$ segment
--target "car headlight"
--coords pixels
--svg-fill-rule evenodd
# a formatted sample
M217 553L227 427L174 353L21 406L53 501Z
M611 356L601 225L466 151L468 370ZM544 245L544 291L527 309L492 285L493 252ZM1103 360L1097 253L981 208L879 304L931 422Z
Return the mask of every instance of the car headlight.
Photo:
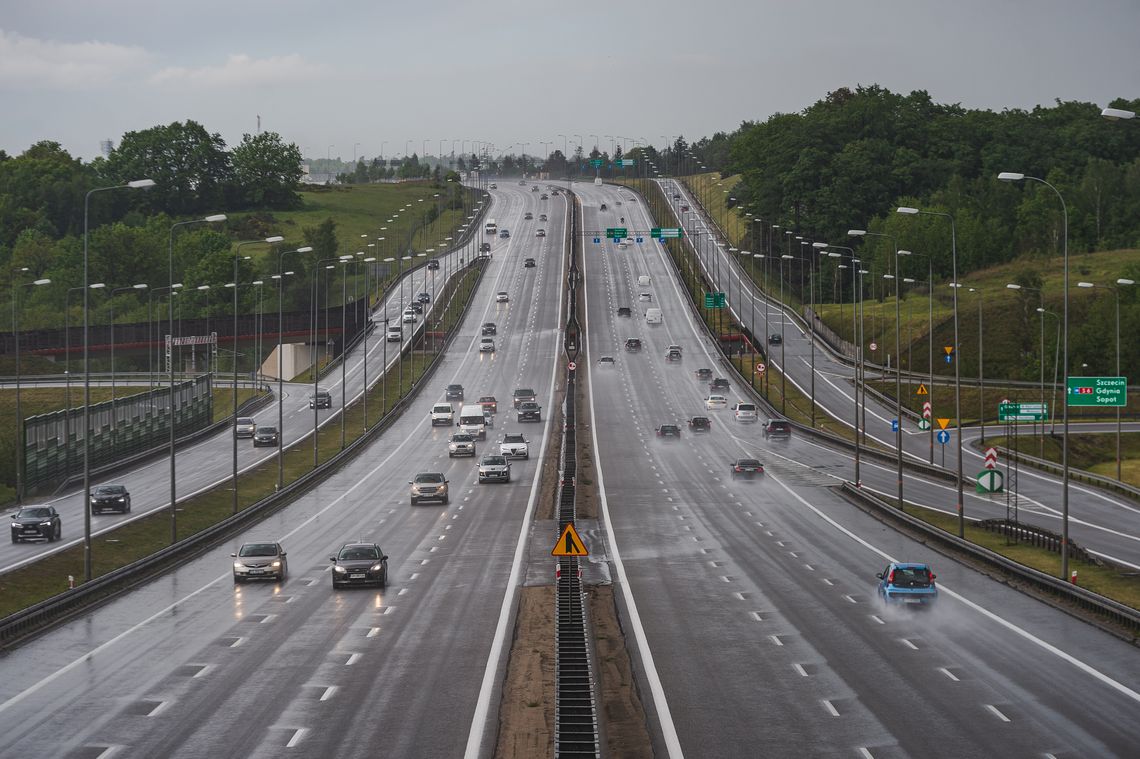
M236 570L245 568L243 563L236 561L233 564L233 568Z
M337 573L343 574L347 571L343 566L337 565L332 569Z
M280 568L281 564L280 560L272 562L271 566L275 568Z
M9 526L13 529L19 529L21 525L19 523L15 522L11 522Z
M378 563L373 565L370 569L370 570L374 572L380 571L384 568L382 563Z
M125 502L126 498L125 496L122 496L117 499L120 502Z
M52 522L51 520L45 520L40 523L40 526L51 526Z

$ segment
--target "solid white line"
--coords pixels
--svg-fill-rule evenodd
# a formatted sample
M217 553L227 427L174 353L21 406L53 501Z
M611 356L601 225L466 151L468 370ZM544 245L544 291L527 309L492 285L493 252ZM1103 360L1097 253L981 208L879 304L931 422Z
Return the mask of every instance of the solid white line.
M998 709L994 705L986 704L985 707L989 711L1002 721L1008 723L1012 721Z
M955 682L960 682L960 679L956 676L948 669L944 667L939 667L938 671L945 675L948 678Z
M381 632L381 628L377 627L371 627L366 635L366 638L373 638L378 636Z
M359 653L352 653L345 662L345 666L350 666L356 663L363 655Z
M872 620L881 625L885 625L884 620L877 615L871 614L873 615L869 615Z
M286 745L286 748L292 748L298 745L308 732L308 728L297 728L292 736Z
M783 643L777 635L768 635L769 638L776 646L781 647L784 645Z
M261 624L272 622L278 615L276 614L266 614L260 621Z
M1140 704L1140 693L1103 673L1072 655L1047 642L961 595L940 582L941 593L957 600L988 619L1068 663L1090 676ZM898 561L894 557L840 524L802 497L776 476L770 475L769 480L774 482L801 504L813 512L828 524L885 561Z
M793 663L794 668L800 676L805 677L809 676L803 666L799 663Z
M913 642L908 639L903 638L899 641L909 648L913 650L918 650L918 648Z
M161 701L145 716L152 717L157 715L168 707L170 703L169 701Z
M331 698L335 694L338 689L338 686L328 686L325 690L321 696L319 700L323 702Z
M825 699L821 701L831 716L835 717L839 717L840 715L838 711L831 701Z
M246 637L236 637L229 647L234 648L240 647L246 641ZM95 654L99 649L96 649L96 650L90 653Z
M864 759L875 759L872 753L865 747L859 747L859 751Z

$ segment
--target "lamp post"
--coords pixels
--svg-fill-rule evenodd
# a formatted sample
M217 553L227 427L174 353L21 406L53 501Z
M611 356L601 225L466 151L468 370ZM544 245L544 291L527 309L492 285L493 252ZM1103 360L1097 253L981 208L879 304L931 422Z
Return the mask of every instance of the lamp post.
M14 283L12 295L12 330L15 344L16 380L16 446L17 450L16 473L16 498L18 504L22 504L24 479L23 474L23 458L25 449L24 432L24 422L21 409L20 362L20 335L18 329L18 304L19 294L25 287L33 287L46 285L51 283L51 279L43 278L28 282Z
M934 341L933 334L934 329L932 312L933 300L933 257L927 254L917 253L907 250L899 250L897 256L919 256L925 258L928 263L928 279L926 283L928 291L928 328L927 332L928 344L928 363L929 401L931 405L931 422L928 429L929 447L929 464L934 465L934 449L933 410L934 388L933 375L933 345ZM908 357L908 365L910 361Z
M1062 476L1062 525L1061 578L1068 581L1069 547L1069 428L1068 379L1069 375L1068 354L1069 279L1067 237L1068 218L1067 206L1061 193L1051 184L1043 179L1014 172L1003 172L998 175L998 179L1004 181L1017 181L1028 180L1037 182L1047 187L1055 193L1061 204L1063 233L1063 306L1062 329L1062 369L1063 383L1066 389L1063 399Z
M781 373L781 414L786 416L786 375L787 373L785 360L784 341L784 336L786 319L781 312L780 329L781 339L780 343L781 349L780 367ZM794 260L793 256L789 254L782 254L780 257L780 303L784 304L784 283L783 260ZM789 250L790 248L790 238L788 238L789 242Z
M65 403L66 408L65 421L65 444L66 456L65 467L69 477L71 472L71 451L72 447L71 434L71 393L70 336L70 292L85 290L83 286L69 288L65 297ZM105 283L94 283L86 287L90 289L105 289ZM17 370L20 368L17 361Z
M151 179L139 179L120 184L91 189L85 194L84 205L83 269L84 303L84 344L83 355L84 377L84 425L83 508L85 516L84 557L85 581L89 581L92 577L90 502L90 383L89 360L89 237L89 204L91 196L96 193L118 189L144 189L154 186L155 182Z
M978 338L979 368L978 372L979 392L979 409L980 441L984 446L985 440L985 431L984 372L983 331L983 299L984 291L980 288L969 287L968 292L978 294Z
M1128 110L1113 108L1104 108L1101 113L1102 117L1110 121L1129 120L1136 118L1136 113Z
M277 489L280 490L283 486L283 372L283 312L282 308L284 284L284 276L292 275L292 271L282 271L284 257L288 255L309 253L313 250L311 246L304 246L293 250L278 252L278 274L272 277L277 280L278 288L278 316L277 323L278 345L277 349L278 361L278 429L277 440L278 476Z
M148 289L149 285L141 283L129 286L112 289L108 300L110 311L111 338L110 345L111 373L111 418L112 450L116 448L117 438L116 382L115 359L115 332L114 297L116 293Z
M368 394L369 390L368 375L368 345L369 323L372 319L372 313L371 304L369 303L366 314L363 343L363 394L362 398L363 408L363 433L368 431ZM370 273L373 264L376 260L375 256L362 259L365 265L365 288L366 298L370 298Z
M953 363L955 370L955 400L957 463L957 492L958 536L964 538L964 500L961 421L960 362L956 356ZM911 207L898 207L895 212L906 215L925 215L942 217L949 220L951 227L952 274L953 299L954 349L957 353L959 342L958 299L957 289L956 224L952 215L944 212L926 211Z
M1039 307L1035 310L1043 316L1051 316L1057 321L1055 339L1055 355L1053 379L1053 389L1050 406L1050 435L1055 435L1055 407L1057 392L1057 372L1060 349L1060 318L1056 313L1048 311L1041 307ZM1043 455L1043 444L1042 442L1042 457ZM1044 430L1042 430L1042 436L1044 436Z
M1120 286L1129 286L1135 284L1134 280L1121 278L1116 280L1116 284L1106 286L1082 281L1077 283L1080 288L1095 288L1111 290L1115 297L1115 340L1116 344L1115 359L1115 375L1120 377ZM1121 481L1121 406L1116 406L1116 462L1117 480Z
M1035 310L1039 314L1040 334L1039 383L1039 400L1044 407L1044 364L1045 360L1044 335L1044 317L1046 312L1044 308L1042 289L1030 287L1015 283L1007 283L1006 288L1014 291L1027 290L1037 292L1039 296L1039 307ZM1044 421L1042 419L1039 455L1044 456ZM1036 421L1033 426L1036 428Z
M857 487L861 487L861 478L860 473L861 459L859 404L860 369L862 364L862 340L857 324L857 309L856 292L861 296L861 276L865 270L860 269L861 260L855 257L855 252L853 248L845 246L829 245L832 249L845 251L850 258L852 275L852 344L854 348L853 360L855 369L854 382L854 427L855 445L854 482ZM838 257L842 254L831 253L828 255ZM845 268L844 264L839 264L839 268Z
M893 235L853 229L848 232L849 236L867 237L872 236L885 238L891 241L894 261L894 274L884 274L883 279L893 279L895 283L895 309L896 313L895 326L895 379L896 411L895 434L896 440L898 505L899 509L904 509L904 483L902 437L903 420L902 415L901 392L901 367L899 361L899 354L901 350L900 327L900 299L901 295L900 286L898 252L897 241Z

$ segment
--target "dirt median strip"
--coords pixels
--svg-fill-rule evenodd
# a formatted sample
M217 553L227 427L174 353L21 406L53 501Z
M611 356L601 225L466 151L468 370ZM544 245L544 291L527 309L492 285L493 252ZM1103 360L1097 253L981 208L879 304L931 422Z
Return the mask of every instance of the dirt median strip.
M554 586L530 586L521 589L516 619L514 639L509 657L499 714L499 733L494 756L498 759L528 759L541 756L552 756L554 751L554 679L555 665L554 628L555 596Z

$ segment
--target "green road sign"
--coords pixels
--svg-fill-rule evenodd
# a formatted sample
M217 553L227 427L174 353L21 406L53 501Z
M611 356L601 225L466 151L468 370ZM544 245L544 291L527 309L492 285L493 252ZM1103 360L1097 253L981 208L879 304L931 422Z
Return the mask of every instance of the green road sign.
M620 159L620 165L623 167L631 167L635 165L635 159Z
M929 420L925 419L920 419L918 422L918 429L924 431L929 430L932 426Z
M722 308L726 308L726 300L725 293L721 292L706 292L704 296L704 307L707 309Z
M1067 401L1070 406L1127 406L1127 379L1123 377L1069 377L1067 385Z
M999 421L1029 421L1038 422L1048 420L1048 403L1033 403L1001 402L998 407Z
M611 239L618 240L628 237L628 228L607 228L606 233L606 237Z
M1002 492L1003 488L1003 476L1001 471L996 469L992 469L983 471L977 475L976 492L981 493L995 493Z
M590 163L593 168L602 168L605 164L604 159L591 159Z
M657 239L678 238L683 237L683 231L679 228L651 228L651 238Z

